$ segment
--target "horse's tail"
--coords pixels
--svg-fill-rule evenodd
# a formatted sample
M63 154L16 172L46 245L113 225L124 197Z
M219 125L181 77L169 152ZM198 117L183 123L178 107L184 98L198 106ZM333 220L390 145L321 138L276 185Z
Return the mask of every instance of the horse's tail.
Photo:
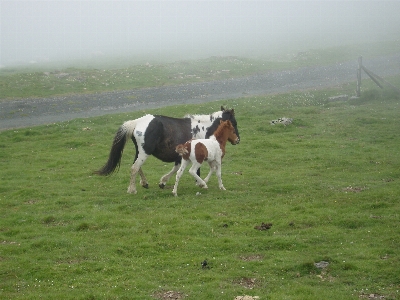
M124 123L118 130L115 135L112 146L110 151L108 160L104 166L100 169L94 172L94 174L101 175L111 175L114 171L119 169L122 155L127 139L133 136L133 133L136 126L136 120L132 120Z

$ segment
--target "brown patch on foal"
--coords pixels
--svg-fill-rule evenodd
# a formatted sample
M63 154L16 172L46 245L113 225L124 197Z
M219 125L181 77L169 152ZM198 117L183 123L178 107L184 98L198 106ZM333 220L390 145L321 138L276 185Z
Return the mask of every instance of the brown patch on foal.
M208 156L208 151L205 145L199 142L195 146L195 153L196 161L201 164L203 161L207 160Z

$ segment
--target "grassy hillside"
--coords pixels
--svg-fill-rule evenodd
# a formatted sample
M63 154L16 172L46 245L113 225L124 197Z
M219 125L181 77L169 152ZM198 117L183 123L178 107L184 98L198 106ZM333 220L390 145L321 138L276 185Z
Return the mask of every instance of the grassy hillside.
M127 90L164 85L169 85L216 80L248 75L272 70L291 69L303 66L322 65L357 59L360 54L370 57L398 53L400 41L392 41L390 42L370 43L358 45L353 45L323 49L311 49L305 52L298 53L294 48L291 53L281 53L273 56L252 58L236 57L212 57L205 59L169 62L143 62L143 59L138 60L133 57L118 61L101 58L96 61L76 62L69 66L65 65L60 68L52 64L27 67L23 68L6 68L0 69L0 100L34 97L45 97L77 93L90 93L120 90Z
M346 85L335 90L315 91L249 98L191 106L180 106L87 119L81 119L44 126L0 132L0 298L5 299L233 299L240 295L258 296L262 299L365 299L369 297L395 299L399 297L400 283L400 212L399 195L400 165L399 96L388 91L364 90L363 98L344 102L326 102L327 97L354 90L354 86ZM223 180L227 191L219 191L215 175L210 179L208 190L198 189L187 171L181 180L177 197L172 196L173 179L164 191L157 188L158 179L173 166L150 158L143 167L151 186L148 190L138 187L138 195L126 194L134 151L131 143L127 144L119 173L107 178L92 176L91 172L105 164L114 134L123 121L151 113L180 116L186 113L207 113L218 110L221 104L236 108L242 143L236 146L229 146L223 162ZM270 121L281 117L294 118L292 125L269 125ZM273 223L269 230L255 229L263 223ZM329 264L324 268L317 268L314 264L323 261Z

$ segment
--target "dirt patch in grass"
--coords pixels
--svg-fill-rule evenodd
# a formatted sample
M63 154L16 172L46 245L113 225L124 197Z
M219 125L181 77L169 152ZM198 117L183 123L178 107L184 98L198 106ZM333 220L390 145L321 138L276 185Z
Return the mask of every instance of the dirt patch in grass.
M255 278L252 278L244 277L236 280L234 280L234 283L239 285L243 287L248 289L252 289L257 286L258 282L259 281Z
M363 187L355 187L349 186L345 188L344 187L343 191L348 192L352 192L357 193L365 190L367 188Z
M272 223L266 223L262 222L261 225L257 226L256 226L253 228L261 231L270 229L272 227Z
M362 299L386 299L385 296L377 294L371 293L372 294L363 293L359 295L359 298Z
M175 291L161 291L159 292L158 292L153 295L156 299L163 300L175 300L184 299L186 295L183 294L183 293Z
M235 297L235 299L233 300L257 300L261 298L258 296L250 296L246 295L244 296L239 296Z
M240 256L239 258L244 261L260 261L262 260L264 256L263 255L255 254L254 255Z

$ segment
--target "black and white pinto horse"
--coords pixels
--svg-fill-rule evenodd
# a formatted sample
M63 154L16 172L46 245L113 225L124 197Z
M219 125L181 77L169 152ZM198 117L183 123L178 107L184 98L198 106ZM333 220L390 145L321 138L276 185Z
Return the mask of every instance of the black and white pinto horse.
M120 127L115 135L108 160L104 166L94 173L100 175L109 175L119 168L124 147L128 138L131 138L136 148L136 154L131 170L130 183L128 189L128 193L136 194L136 176L138 172L141 178L140 182L143 187L148 188L148 182L141 167L149 156L152 155L165 162L174 162L175 164L171 171L160 178L159 188L164 188L171 176L175 174L180 167L182 157L175 150L177 145L182 144L191 139L200 139L209 138L217 128L221 120L229 120L235 129L236 134L239 138L239 133L237 127L237 122L235 118L234 109L225 109L221 106L221 110L208 115L187 115L183 118L174 118L165 116L148 114L138 119L127 121Z

